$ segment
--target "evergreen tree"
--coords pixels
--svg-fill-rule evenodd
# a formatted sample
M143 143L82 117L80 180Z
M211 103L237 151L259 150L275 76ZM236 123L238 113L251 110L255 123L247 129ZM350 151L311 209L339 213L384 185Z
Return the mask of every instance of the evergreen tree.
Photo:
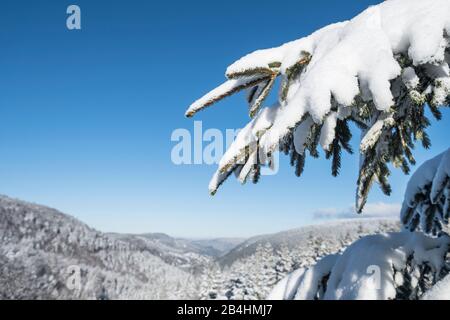
M230 268L229 273L229 278L226 283L226 291L225 296L230 300L256 300L258 296L255 290L255 285L252 278L249 268L251 269L252 265L245 260L236 263Z
M402 222L409 230L414 231L418 229L428 234L436 236L443 231L445 226L449 224L450 210L450 148L447 151L428 161L416 171L410 180L407 189L401 212L401 218Z
M223 291L224 286L223 283L223 273L219 265L215 263L211 263L206 270L203 275L200 283L199 290L199 298L202 300L220 300L224 298Z
M288 247L287 244L283 243L277 251L275 267L276 275L276 282L280 281L282 279L289 273L293 270L294 263L291 252Z

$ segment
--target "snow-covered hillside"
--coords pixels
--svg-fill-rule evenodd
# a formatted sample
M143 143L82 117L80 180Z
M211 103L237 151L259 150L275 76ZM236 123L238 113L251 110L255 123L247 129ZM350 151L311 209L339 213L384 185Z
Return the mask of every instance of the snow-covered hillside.
M197 283L192 271L197 271L209 261L208 257L194 252L168 246L163 246L152 239L141 236L106 234L97 231L69 216L50 208L8 198L1 196L0 204L0 298L41 299L51 298L66 299L170 299L195 298L197 293ZM81 269L81 283L80 290L70 290L67 285L74 267Z
M212 265L208 271L203 277L200 288L200 298L205 299L225 299L244 300L265 299L273 287L289 273L296 269L310 266L326 255L341 252L354 241L366 235L396 231L401 227L397 221L388 219L353 219L349 220L330 222L287 231L271 235L257 236L246 241L232 250L227 254L217 260L223 268L218 265Z
M349 219L318 224L268 235L257 236L249 239L236 247L219 259L220 265L229 266L237 260L248 257L255 253L258 246L264 245L269 242L276 251L283 245L287 245L290 250L297 250L304 253L311 252L315 252L332 253L337 251L363 236L376 233L396 231L400 229L400 224L397 220L389 219Z
M158 250L168 246L168 251L194 252L203 255L214 257L220 256L232 249L239 244L246 240L243 238L231 238L193 239L175 238L163 233L150 233L139 235L139 237L147 239L157 244ZM136 237L136 234L131 236Z
M341 251L353 241L365 235L398 230L399 225L395 220L359 219L331 222L249 239L243 242L239 239L227 239L197 240L175 239L164 234L131 235L127 234L107 234L96 231L79 221L54 209L0 196L0 299L188 299L264 299L277 282L290 272L300 267L310 266L325 255ZM71 286L73 267L81 268L80 289ZM235 248L224 254L235 243Z

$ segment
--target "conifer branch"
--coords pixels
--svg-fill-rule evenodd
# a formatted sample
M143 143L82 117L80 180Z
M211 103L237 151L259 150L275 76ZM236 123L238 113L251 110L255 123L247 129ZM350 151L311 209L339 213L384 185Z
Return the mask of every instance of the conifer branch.
M221 100L245 89L251 88L257 85L262 82L269 80L271 78L268 76L263 77L253 77L241 78L233 80L229 80L209 93L198 100L192 104L186 112L186 117L192 117L198 112L220 101Z

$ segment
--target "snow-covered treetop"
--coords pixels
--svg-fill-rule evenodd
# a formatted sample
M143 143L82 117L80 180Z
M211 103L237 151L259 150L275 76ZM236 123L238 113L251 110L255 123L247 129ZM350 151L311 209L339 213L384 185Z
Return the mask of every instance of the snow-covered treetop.
M279 149L291 156L291 164L296 167L296 174L300 177L304 166L306 151L313 157L318 157L317 146L321 146L328 158L332 158L332 172L335 176L339 174L341 149L352 152L349 142L352 136L348 125L350 120L363 130L360 146L361 160L357 192L357 210L362 210L373 182L378 182L385 193L390 194L388 163L409 172L409 164L415 163L412 153L416 140L420 140L426 148L431 144L425 131L430 121L424 116L424 109L427 104L436 118L441 119L439 107L449 105L450 87L449 67L450 0L388 0L376 6L370 7L352 20L330 25L304 38L273 48L254 52L242 58L227 68L226 75L229 80L192 104L185 114L189 117L220 100L244 89L248 91L247 98L251 120L238 136L219 163L219 167L210 184L210 191L213 195L222 183L234 172L243 183L249 178L256 182L259 178L261 165L271 165L271 154ZM277 103L263 108L264 102L274 85L277 78L282 78Z
M436 235L442 230L442 226L448 224L450 213L450 148L448 150L423 164L414 174L411 178L408 184L401 212L401 219L406 228L414 231L418 228L427 233Z
M306 269L302 268L292 273L277 284L267 299L276 300L311 300L315 299L324 300L373 300L418 299L449 271L446 258L450 244L450 237L444 234L436 238L431 238L421 233L404 232L371 235L361 238L345 249L343 253L325 256L314 265Z

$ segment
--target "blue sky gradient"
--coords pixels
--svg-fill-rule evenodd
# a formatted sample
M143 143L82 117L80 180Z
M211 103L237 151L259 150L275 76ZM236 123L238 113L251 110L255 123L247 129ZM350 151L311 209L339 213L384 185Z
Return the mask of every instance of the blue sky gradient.
M3 0L0 12L0 117L0 193L51 206L73 215L101 231L134 232L165 232L172 235L190 237L246 236L283 230L314 222L311 213L320 208L346 208L353 203L357 174L358 155L344 157L341 176L337 179L330 176L330 162L323 160L308 159L304 176L298 180L284 158L278 175L262 178L260 184L243 186L231 179L214 198L208 196L207 187L215 166L176 166L171 161L171 132L177 128L193 129L194 121L183 116L190 103L223 81L225 68L236 59L256 49L276 46L306 35L327 24L351 18L368 6L381 2L368 0L348 1L171 1L159 2L138 0L130 1L44 1ZM238 95L197 116L205 128L240 128L248 121L247 110L242 95ZM430 131L433 147L425 152L419 147L416 152L418 164L448 148L450 114L446 111L443 122L435 123ZM391 197L386 197L375 187L368 201L401 203L408 178L396 170L391 179L394 191ZM82 14L82 30L70 31L66 28L66 7L71 4L80 5Z

